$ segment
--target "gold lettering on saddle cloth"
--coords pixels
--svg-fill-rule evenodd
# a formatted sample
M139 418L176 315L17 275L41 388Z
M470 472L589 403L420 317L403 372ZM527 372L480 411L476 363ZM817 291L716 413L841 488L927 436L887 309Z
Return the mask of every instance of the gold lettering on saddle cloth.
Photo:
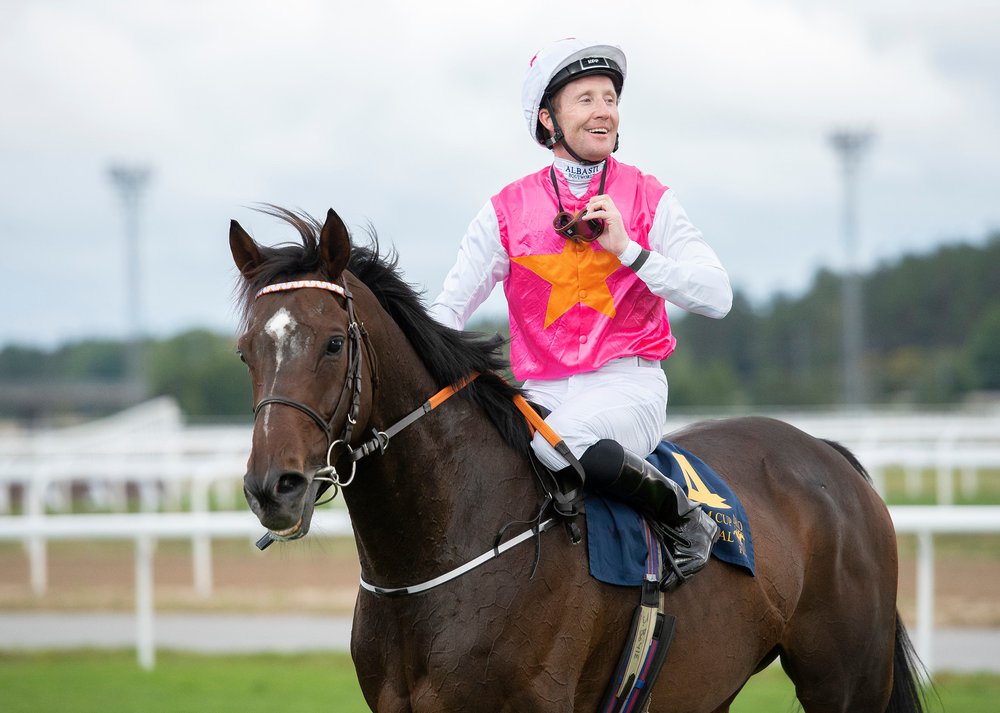
M689 499L706 505L711 508L720 509L731 509L724 498L710 490L684 455L672 451L671 454L679 464L683 473L688 490Z
M708 510L709 515L720 527L719 542L736 543L739 549L740 555L747 556L745 526L741 520L734 516L726 513L716 512L712 510Z
M739 550L741 555L746 555L746 549L745 536L742 529L734 529L734 535L737 539Z

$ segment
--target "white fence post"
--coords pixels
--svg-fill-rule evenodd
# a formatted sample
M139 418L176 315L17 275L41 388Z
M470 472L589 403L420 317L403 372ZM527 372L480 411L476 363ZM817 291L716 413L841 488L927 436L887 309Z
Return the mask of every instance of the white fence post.
M933 534L928 530L922 530L917 533L917 543L916 600L917 604L916 619L916 652L929 673L933 671L934 594L935 583Z
M194 533L191 538L192 552L193 577L196 593L205 600L211 596L213 585L213 570L211 544L209 536L203 533ZM205 480L199 479L192 482L191 495L191 512L208 516L210 510L209 493L209 483Z
M144 670L151 670L155 664L153 558L155 542L149 535L141 534L135 537L135 574L137 655L139 664Z
M47 543L42 533L37 533L29 538L26 542L29 560L29 567L32 590L36 596L42 596L47 590ZM25 489L25 509L28 517L38 521L45 517L45 490L47 486L42 460L38 460L34 465L33 477Z
M192 537L192 556L194 580L194 586L197 594L203 599L207 599L211 596L213 587L213 572L211 548L211 539L206 535L197 535Z

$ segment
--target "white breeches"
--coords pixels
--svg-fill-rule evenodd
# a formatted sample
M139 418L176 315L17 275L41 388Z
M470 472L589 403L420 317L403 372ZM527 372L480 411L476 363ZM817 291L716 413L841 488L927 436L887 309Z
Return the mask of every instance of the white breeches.
M658 363L634 357L625 357L611 361L596 371L553 380L526 380L523 385L527 398L551 410L546 422L565 442L577 459L592 445L602 439L616 440L626 449L644 457L654 450L662 437L668 390L665 374ZM541 462L552 470L560 470L570 464L537 432L530 445Z

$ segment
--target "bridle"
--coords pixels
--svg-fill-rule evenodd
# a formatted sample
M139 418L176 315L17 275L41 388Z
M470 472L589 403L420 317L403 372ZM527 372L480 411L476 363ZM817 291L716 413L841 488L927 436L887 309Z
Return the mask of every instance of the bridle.
M315 409L297 400L274 394L262 398L254 407L255 420L265 405L279 404L295 408L309 417L327 436L326 466L317 471L312 479L322 481L316 496L317 502L331 486L335 489L330 499L354 480L357 460L376 452L383 453L392 437L428 413L476 379L480 374L473 373L455 383L445 387L429 398L420 406L384 430L372 429L373 437L354 448L350 443L360 409L362 386L362 348L369 353L374 393L378 383L375 355L363 323L356 319L351 291L344 285L318 280L297 280L269 285L255 293L255 299L271 293L306 288L322 289L344 296L348 318L348 370L345 382L332 416L327 420ZM542 522L542 516L552 499L551 493L545 500L530 528L505 542L500 541L506 527L498 534L493 547L479 556L437 577L422 583L400 587L383 587L369 583L362 575L360 583L364 589L378 596L399 597L422 593L451 581L495 558L532 537L536 538L536 568L540 554L537 538L557 523L557 518L551 517ZM536 429L582 474L582 468L565 443L530 406L521 395L516 395L514 401L531 426ZM343 481L336 469L333 453L337 446L343 446L345 452L339 457L348 457L351 463L351 473ZM344 403L349 405L343 432L334 439L334 425ZM263 550L279 537L268 531L257 541L256 546Z
M295 408L309 417L323 432L327 438L326 466L318 470L313 479L322 482L317 499L331 486L335 488L334 498L340 488L350 484L355 474L357 458L351 457L351 472L343 481L334 464L338 459L333 457L334 450L341 445L347 454L353 456L354 452L350 444L361 406L362 378L362 346L368 354L372 375L372 389L377 388L378 380L375 355L363 323L358 321L355 314L353 296L344 281L343 286L335 283L317 280L298 280L269 285L255 293L255 300L267 294L305 288L318 288L341 295L345 300L348 319L348 362L347 375L339 398L330 418L326 419L315 409L304 403L288 397L272 394L261 399L253 408L255 421L266 405L279 404ZM347 409L344 427L339 437L334 438L334 426L345 404Z
M373 393L378 385L377 361L365 325L356 318L352 293L345 285L319 280L298 280L269 285L255 293L255 300L267 294L305 288L315 288L329 291L344 297L348 318L348 370L342 391L330 418L325 420L318 410L302 402L285 396L272 394L261 399L253 408L255 421L266 405L278 404L291 407L305 414L323 431L327 440L326 465L315 472L313 479L322 483L316 495L316 505L334 499L340 489L350 485L355 476L357 461L376 452L384 453L390 439L402 430L435 408L477 378L478 374L472 374L456 383L445 387L432 396L419 407L384 430L372 428L372 437L354 448L350 445L359 412L363 385L362 372L362 348L367 352L371 368ZM334 437L334 427L342 408L347 403L347 412L344 427L339 437ZM269 531L255 543L261 551L278 538ZM335 464L345 457L350 461L350 472L345 479L337 470ZM325 501L319 501L331 486L335 491ZM334 451L342 446L343 452L334 457Z

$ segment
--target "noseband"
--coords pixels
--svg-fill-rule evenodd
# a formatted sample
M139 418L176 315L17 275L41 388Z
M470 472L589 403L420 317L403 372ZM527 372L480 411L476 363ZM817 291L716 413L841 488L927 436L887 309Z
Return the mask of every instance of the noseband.
M267 294L304 288L318 288L341 295L345 299L348 318L348 371L341 394L330 418L326 420L317 410L299 401L281 395L270 395L263 398L253 407L255 420L266 405L277 404L289 406L307 415L327 436L326 466L318 470L314 476L315 480L323 481L317 499L331 486L338 488L349 484L355 476L356 458L351 458L351 473L344 481L335 469L333 454L336 447L342 445L348 454L353 453L350 443L360 408L362 384L362 342L369 355L374 388L378 382L376 363L367 332L363 324L358 322L355 313L352 293L347 289L345 281L343 286L330 282L315 280L297 280L269 285L256 293L255 299ZM344 404L347 404L347 414L343 430L338 438L334 438L334 426Z

